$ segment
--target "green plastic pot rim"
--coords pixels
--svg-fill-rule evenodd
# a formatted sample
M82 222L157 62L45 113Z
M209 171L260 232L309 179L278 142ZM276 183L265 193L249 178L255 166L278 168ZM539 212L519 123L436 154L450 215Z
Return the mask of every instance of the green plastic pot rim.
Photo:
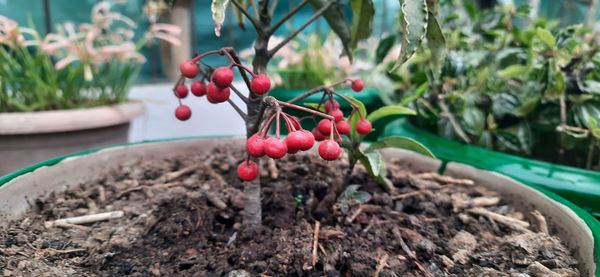
M64 161L106 150L114 150L136 145L175 141L197 140L200 139L202 140L220 138L235 138L236 136L217 136L212 136L192 137L144 141L140 142L115 145L95 148L90 149L50 159L46 161L35 164L14 172L4 176L0 177L0 187L9 182L43 167L50 167ZM594 242L594 261L600 261L600 232L600 225L596 219L587 212L557 194L539 186L531 184L524 184L540 192L556 202L566 207L585 223L592 235ZM600 276L600 268L596 267L596 276ZM500 175L506 178L510 178L497 173L491 172ZM446 167L443 163L440 167Z

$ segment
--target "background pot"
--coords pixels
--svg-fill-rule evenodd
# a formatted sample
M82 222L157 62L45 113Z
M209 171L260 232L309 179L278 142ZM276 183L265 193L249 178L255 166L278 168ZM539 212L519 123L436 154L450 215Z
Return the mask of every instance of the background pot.
M143 114L144 106L140 101L131 101L125 103L109 106L81 109L16 113L0 113L0 156L2 160L0 164L0 176L28 165L61 155L95 147L127 142L130 123L134 118Z
M457 162L471 165L483 169L498 172L530 185L536 185L550 190L587 210L595 216L600 217L600 172L587 170L540 161L521 157L461 143L441 137L412 125L408 120L402 119L391 123L386 127L383 136L390 136L397 135L406 136L416 139L427 147L440 159L446 162Z
M184 155L194 152L208 151L216 145L225 143L229 145L236 144L243 148L244 139L211 139L207 140L185 140L145 143L91 150L55 159L26 168L19 172L0 178L0 226L4 225L10 220L18 219L30 206L31 200L45 195L50 192L57 192L82 183L102 178L125 163L135 159L161 159L170 155ZM546 190L528 186L498 174L473 168L465 165L450 163L445 167L447 175L475 180L478 184L488 187L502 194L505 199L525 210L537 209L543 212L550 227L572 250L576 259L580 262L579 268L583 276L599 276L596 264L600 259L600 228L597 221L586 212L557 195ZM411 152L393 149L383 151L385 159L401 158L405 166L416 171L437 171L442 166L441 162Z
M351 96L362 102L369 113L383 106L383 103L379 94L379 90L375 88L366 88L360 92L355 92L350 89L345 89L337 90L335 91L345 96ZM295 89L275 88L268 93L272 96L281 101L288 101L308 91L310 89ZM374 140L382 134L384 127L387 122L386 119L382 119L374 124L374 131L365 138L368 140ZM317 103L321 100L322 94L313 94L296 104L313 103ZM340 103L340 108L344 113L345 115L349 115L352 108L345 101L341 100L336 96L333 97ZM310 130L315 127L316 123L311 120L304 120L302 125L305 129ZM293 110L289 110L290 114L300 117L308 115L308 114ZM274 132L274 129L270 131ZM282 133L286 133L284 130Z

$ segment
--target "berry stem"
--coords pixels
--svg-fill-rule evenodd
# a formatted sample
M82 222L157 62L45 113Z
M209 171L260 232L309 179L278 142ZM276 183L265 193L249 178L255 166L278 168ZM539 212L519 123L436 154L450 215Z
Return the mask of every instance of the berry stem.
M362 119L366 116L362 114L359 107L353 101L347 97L334 91L335 90L329 90L329 92L341 98L345 101L352 106L353 109L357 110L361 119Z
M317 111L304 107L293 104L286 102L280 101L274 98L269 96L267 99L271 98L276 103L282 106L306 112L315 115L323 117L333 121L335 119L333 116Z
M281 110L279 109L277 109L276 114L276 138L279 139L280 137L280 122Z
M191 59L192 62L196 63L206 56L211 55L218 54L222 55L223 48L220 48L222 49L208 51L201 54Z
M296 129L288 115L286 113L282 113L282 115L286 123L287 128L288 132L296 131Z
M254 72L247 67L241 64L235 63L233 64L232 65L232 66L236 66L237 67L241 70L242 69L248 72L253 78L256 77L256 73L255 75Z
M274 111L273 113L269 115L267 119L261 129L260 128L259 136L264 138L266 136L266 132L267 132L276 114Z

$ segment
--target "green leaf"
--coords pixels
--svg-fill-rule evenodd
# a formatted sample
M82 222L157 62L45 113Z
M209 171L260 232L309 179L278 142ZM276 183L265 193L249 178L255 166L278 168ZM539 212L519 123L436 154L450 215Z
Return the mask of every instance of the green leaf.
M396 64L391 71L394 71L399 66L408 60L416 52L420 45L426 34L428 18L428 14L426 0L400 0L401 4L401 18L400 16L402 30L401 51L400 55Z
M440 26L436 18L430 13L428 17L427 32L426 36L427 38L427 46L431 53L431 65L433 76L436 80L440 80L441 73L447 54L446 42Z
M529 67L525 65L516 64L507 67L501 71L497 72L497 76L501 78L507 79L514 78L520 78L525 77L528 71L529 71Z
M390 180L386 178L387 172L386 165L384 159L378 151L362 152L361 150L357 151L358 159L361 163L367 170L370 176L379 184L385 187L389 187L393 186Z
M339 37L342 43L344 50L345 54L352 60L351 44L352 40L351 32L350 28L345 19L342 11L340 7L337 3L333 3L323 14L323 16L327 22L332 31ZM332 0L308 0L315 10L318 10L329 3Z
M221 33L221 29L223 25L223 23L225 19L225 13L227 9L229 2L229 0L212 0L211 8L212 16L214 22L215 28L214 28L216 37L220 37Z
M596 139L600 139L600 126L598 126L598 121L594 118L590 118L588 119L588 123L587 125L590 130L592 134Z
M413 151L432 158L435 158L434 154L426 147L417 141L407 137L393 136L390 137L386 137L372 143L364 152L370 152L378 149L389 148L395 148L408 150Z
M538 106L540 103L541 98L540 96L536 96L534 97L530 97L526 98L525 102L523 103L513 111L513 115L514 114L518 116L524 117L535 111Z
M477 108L473 107L467 107L463 112L461 121L463 124L465 131L473 135L478 136L482 133L485 127L485 116L482 111Z
M351 96L347 96L350 101L354 104L359 107L358 112L355 112L349 119L350 127L351 125L350 136L353 141L360 141L361 135L356 132L356 124L361 118L365 117L367 113L366 108L362 102L356 99Z
M371 34L373 26L373 17L375 12L374 7L373 0L350 0L351 8L353 13L351 30L352 34L352 48L356 48L358 41L368 38Z
M396 37L395 35L390 35L380 40L376 50L376 64L380 64L385 58L388 54L391 49L393 48Z
M373 122L385 117L395 115L416 115L416 112L413 110L400 105L394 105L390 106L385 106L374 111L367 116L367 119Z
M541 28L537 28L539 29L536 29L536 37L542 41L546 46L553 49L556 45L556 40L555 38L549 30Z

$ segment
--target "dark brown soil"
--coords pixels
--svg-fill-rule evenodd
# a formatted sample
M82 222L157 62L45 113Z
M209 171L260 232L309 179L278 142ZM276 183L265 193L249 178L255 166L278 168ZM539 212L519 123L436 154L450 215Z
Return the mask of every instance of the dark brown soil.
M342 181L346 162L326 162L308 155L298 154L277 162L277 171L263 170L263 205L264 227L255 232L241 228L244 199L243 184L236 178L235 167L242 154L239 150L215 151L209 156L195 155L171 157L152 161L134 161L109 176L36 201L30 212L0 231L0 273L4 276L325 276L391 276L555 276L578 276L577 262L558 238L543 232L544 224L535 217L513 209L493 192L467 182L440 178L434 174L420 174L409 172L394 162L389 165L391 177L399 195L391 196L370 180L361 167L356 169L350 183L361 185L359 191L368 192L372 197L366 204L360 205L350 197L340 198L330 221L320 224L317 263L312 266L313 238L316 223L312 216L312 211L327 191L328 184ZM117 210L124 211L125 217L86 225L45 228L43 222L56 219Z

